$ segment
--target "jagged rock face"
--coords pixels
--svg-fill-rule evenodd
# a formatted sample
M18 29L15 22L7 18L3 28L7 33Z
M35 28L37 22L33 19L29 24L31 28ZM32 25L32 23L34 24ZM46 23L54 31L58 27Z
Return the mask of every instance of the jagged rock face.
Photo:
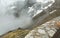
M52 37L55 38L56 37L56 38L59 38L59 34L58 33L60 33L60 31L58 30L58 32L57 32L57 29L59 29L59 27L56 26L56 22L59 22L60 21L60 16L58 16L58 17L54 18L51 20L41 25L40 25L38 27L29 32L29 34L27 34L27 36L25 38L52 38ZM54 15L52 15L53 17ZM57 33L58 35L56 35ZM58 24L58 25L60 25ZM56 34L55 33L56 33ZM54 34L55 34L55 35Z

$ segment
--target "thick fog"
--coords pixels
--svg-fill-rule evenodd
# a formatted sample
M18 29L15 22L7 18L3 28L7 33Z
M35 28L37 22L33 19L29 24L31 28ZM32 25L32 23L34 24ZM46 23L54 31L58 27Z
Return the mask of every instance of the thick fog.
M47 2L51 1L50 0L48 1L46 0L45 3L44 0L40 1L42 0L0 0L0 35L2 35L12 30L14 30L20 28L24 29L27 28L32 24L33 24L33 22L32 18L29 14L27 11L29 11L29 8L27 8L29 5L30 4L30 7L33 7L34 11L33 9L33 12L29 13L31 14L35 14L33 13L35 10L35 8L31 5L35 4L36 2L40 10L41 6L40 8L41 5L39 4L43 4L43 5ZM44 2L44 3L37 3L38 2ZM26 7L26 5L27 5L27 6ZM40 6L39 7L39 5L40 5ZM37 7L36 8L37 10ZM30 10L31 10L31 9L30 8ZM36 13L36 12L35 11L35 13ZM28 3L28 2L29 2L29 3Z
M0 35L7 33L9 31L19 28L23 28L23 29L28 27L32 22L32 18L28 16L27 17L27 13L26 15L24 10L24 12L22 11L21 11L24 7L26 3L26 1L24 0L18 0L20 1L14 0L0 0Z

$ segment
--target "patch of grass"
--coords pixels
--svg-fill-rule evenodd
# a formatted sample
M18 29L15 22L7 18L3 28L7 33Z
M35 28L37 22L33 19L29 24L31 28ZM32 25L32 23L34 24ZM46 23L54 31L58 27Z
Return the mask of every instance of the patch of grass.
M24 38L29 32L29 30L16 30L11 32L10 32L3 36L2 38Z

